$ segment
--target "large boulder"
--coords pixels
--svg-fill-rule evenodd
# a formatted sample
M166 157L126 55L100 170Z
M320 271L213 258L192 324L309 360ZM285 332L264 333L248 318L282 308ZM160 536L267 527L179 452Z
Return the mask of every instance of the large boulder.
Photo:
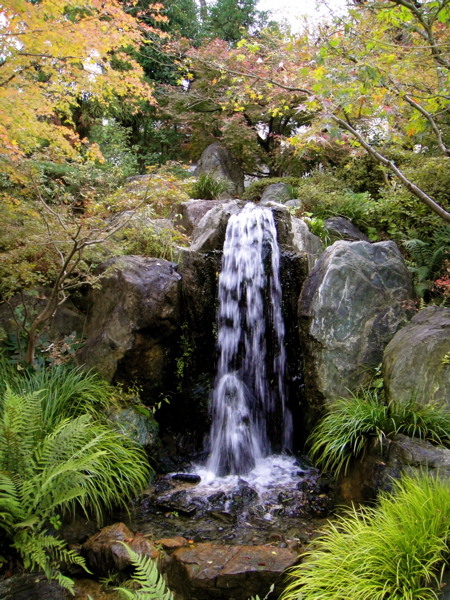
M386 348L383 360L383 374L387 399L403 402L413 400L418 403L443 402L450 404L450 361L443 361L444 357L450 352L450 309L435 306L431 306L421 311L413 317L410 323L395 335Z
M193 175L198 176L204 173L210 174L219 179L227 179L230 183L230 189L220 196L223 198L240 197L244 191L244 173L238 162L234 159L229 150L225 148L218 143L213 143L206 148L203 152L195 170Z
M232 200L224 204L220 204L214 207L210 210L202 217L193 231L190 251L204 253L214 251L222 251L225 239L226 230L229 218L233 214L240 212L244 205L242 201Z
M376 243L339 241L326 249L306 279L299 301L299 314L301 333L305 351L305 374L311 406L322 411L323 403L338 397L345 397L370 378L369 369L381 363L383 351L398 329L408 321L407 302L411 300L413 292L410 275L395 242Z
M412 476L425 472L444 478L450 478L450 449L436 446L427 441L416 438L411 438L402 434L398 434L390 438L384 438L382 446L376 438L369 442L369 446L363 456L356 460L352 461L347 472L340 475L337 484L339 492L339 502L348 505L355 503L363 503L373 500L380 491L391 491L395 480L400 480L404 474Z
M156 547L142 535L132 533L123 523L116 523L102 529L102 530L89 538L82 546L82 552L85 558L88 568L98 576L107 576L111 573L124 571L131 567L131 562L129 554L124 544L138 554L151 557L153 559L159 558L160 554Z
M302 220L297 218L291 217L292 245L297 253L306 255L308 264L308 270L310 271L324 251L324 247L320 238L312 233L310 231L306 223Z
M353 225L353 223L344 217L332 217L325 220L323 225L332 240L335 241L342 239L350 241L365 241L370 242L369 238Z
M264 191L261 197L259 204L263 206L273 202L277 203L284 204L292 199L290 188L287 184L281 182L269 185Z
M219 205L221 201L213 200L189 200L189 201L178 204L175 210L176 214L173 215L174 224L175 228L188 236L192 235L194 229L205 214L213 208Z
M161 393L168 390L173 382L173 356L180 326L181 276L177 273L175 264L164 260L137 256L125 256L109 259L98 268L98 273L103 275L97 288L92 289L90 296L90 307L86 332L88 340L77 356L77 362L95 370L107 380L137 381L149 392Z
M192 547L180 548L173 553L171 562L167 569L169 585L184 599L193 598L200 600L228 600L254 597L258 595L263 598L268 592L271 584L275 584L275 590L269 597L277 598L284 588L282 576L283 572L298 561L297 553L287 548L264 546L234 546L214 545L210 543L201 543Z

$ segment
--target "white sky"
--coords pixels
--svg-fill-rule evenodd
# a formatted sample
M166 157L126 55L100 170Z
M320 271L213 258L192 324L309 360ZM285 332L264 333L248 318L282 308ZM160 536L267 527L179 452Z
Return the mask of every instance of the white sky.
M285 19L289 21L293 30L299 27L299 20L302 15L312 16L320 20L328 15L332 11L341 12L345 10L347 0L328 0L315 2L317 0L259 0L257 7L260 10L271 10L274 20L281 20Z

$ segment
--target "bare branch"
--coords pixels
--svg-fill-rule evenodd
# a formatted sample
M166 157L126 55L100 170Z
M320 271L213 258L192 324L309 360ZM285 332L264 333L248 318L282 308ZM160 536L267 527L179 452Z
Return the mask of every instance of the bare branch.
M447 222L450 222L450 213L443 208L422 190L408 179L400 169L395 164L380 153L364 139L362 135L346 121L331 113L330 118L341 127L351 133L358 141L361 145L376 161L390 169L400 180L404 184L407 189L423 202L434 212Z

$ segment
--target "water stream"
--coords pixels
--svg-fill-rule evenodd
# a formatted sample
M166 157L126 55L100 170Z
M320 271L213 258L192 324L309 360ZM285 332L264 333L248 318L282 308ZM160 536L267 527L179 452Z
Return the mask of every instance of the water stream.
M282 296L279 272L280 256L272 210L248 203L241 212L230 217L227 228L219 283L218 340L219 355L218 368L212 399L211 452L205 470L217 477L248 474L266 457L275 452L283 452L291 448L292 418L286 405L284 329L281 304Z

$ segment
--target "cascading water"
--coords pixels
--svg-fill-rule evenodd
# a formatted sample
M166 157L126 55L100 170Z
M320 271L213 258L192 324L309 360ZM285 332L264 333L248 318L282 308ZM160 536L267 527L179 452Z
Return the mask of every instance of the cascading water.
M291 446L292 422L290 413L286 406L284 330L281 306L281 287L279 273L280 256L272 210L247 204L242 211L229 219L223 253L222 270L219 279L218 339L219 354L218 371L212 398L211 452L206 469L218 476L249 473L260 459L276 451L288 450Z

